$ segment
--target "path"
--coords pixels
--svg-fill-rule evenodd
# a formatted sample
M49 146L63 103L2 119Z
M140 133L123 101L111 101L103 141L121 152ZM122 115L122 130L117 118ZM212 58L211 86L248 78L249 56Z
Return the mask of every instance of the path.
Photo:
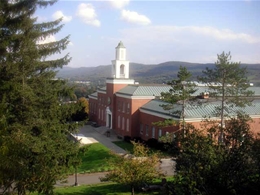
M112 151L118 154L124 154L127 152L126 151L114 144L113 141L122 141L120 138L119 140L113 130L110 130L110 137L106 137L106 131L109 130L105 127L93 127L90 125L86 125L79 129L79 134L81 134L88 138L91 138L99 142L108 148ZM77 174L77 181L78 185L93 184L101 183L100 182L100 177L104 177L106 173L102 172L100 173L99 173ZM174 170L173 167L175 166L175 162L171 159L161 159L161 162L160 167L165 174L169 176L174 174ZM67 178L67 182L63 183L57 182L56 186L58 187L67 186L71 186L75 185L75 181L76 181L75 175L72 175Z

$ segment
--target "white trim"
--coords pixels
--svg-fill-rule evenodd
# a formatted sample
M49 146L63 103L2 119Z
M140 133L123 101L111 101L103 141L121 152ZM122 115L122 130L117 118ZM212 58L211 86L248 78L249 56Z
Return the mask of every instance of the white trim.
M98 90L97 92L99 93L106 94L106 91Z
M171 116L166 114L158 113L151 111L146 110L141 108L139 108L140 112L141 112L154 116L160 117L166 119L172 118L172 119L181 121L181 119L172 117ZM185 121L188 122L201 122L205 119L203 118L185 118ZM220 120L220 117L212 117L209 119L214 120ZM260 118L260 115L252 115L254 116L249 116L252 118Z
M254 116L248 115L252 118L260 118L260 115L252 115Z
M140 112L141 112L151 115L166 119L172 118L171 117L171 116L165 114L157 113L150 111L145 110L141 108L139 108ZM174 118L172 119L178 120L180 119Z
M149 100L155 99L155 96L132 96L120 94L116 93L117 98L118 97L122 97L128 99L151 99Z
M98 100L98 97L89 95L89 98L92 99Z
M136 82L132 79L118 79L113 78L109 79L106 79L106 83L115 84L133 84Z

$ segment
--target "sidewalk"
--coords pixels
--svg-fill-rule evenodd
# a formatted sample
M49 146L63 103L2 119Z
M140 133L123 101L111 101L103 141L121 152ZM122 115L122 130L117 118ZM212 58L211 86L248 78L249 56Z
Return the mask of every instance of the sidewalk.
M113 151L114 152L118 154L126 154L127 152L113 143L113 141L121 141L123 140L117 138L117 136L114 132L114 131L110 129L110 137L106 137L107 128L102 126L103 127L93 127L90 125L86 125L82 127L79 130L78 134L83 134L84 136L97 141ZM98 173L95 173L77 174L77 181L78 185L84 185L101 183L100 181L100 177L104 177L106 173L107 172L102 172ZM170 159L161 159L161 162L160 167L165 174L169 176L174 174L174 171L175 161L174 161ZM70 186L74 186L76 180L75 175L69 175L66 183L63 183L57 182L56 186L59 187Z
M108 148L112 151L118 154L126 154L127 152L113 143L113 141L122 141L122 140L117 138L117 136L112 129L109 129L110 133L110 137L107 137L106 134L108 128L103 126L99 127L93 127L90 125L85 125L79 129L79 133L84 135L85 137L89 137L93 138Z

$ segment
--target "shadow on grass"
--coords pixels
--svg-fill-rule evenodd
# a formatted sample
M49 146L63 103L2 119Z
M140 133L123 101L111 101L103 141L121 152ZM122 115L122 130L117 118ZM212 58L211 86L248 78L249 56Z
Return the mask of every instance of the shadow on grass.
M55 195L129 195L130 193L130 187L128 186L112 183L112 184L103 183L105 184L91 185L81 186L75 187L71 187L56 189L55 191ZM157 192L147 193L136 190L136 195L157 194L159 193Z

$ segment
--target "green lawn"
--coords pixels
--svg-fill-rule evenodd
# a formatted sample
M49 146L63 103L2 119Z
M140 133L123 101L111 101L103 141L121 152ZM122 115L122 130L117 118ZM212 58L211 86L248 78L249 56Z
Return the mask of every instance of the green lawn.
M116 155L111 153L110 150L103 145L99 143L95 143L88 146L88 149L85 155L83 156L82 157L82 163L78 169L79 174L80 173L95 172L107 171L112 169L111 168L109 165L108 160L111 159L116 158Z
M54 194L57 195L127 195L131 194L130 191L130 187L114 183L100 183L102 184L89 185L85 185L74 187L58 188L54 190ZM137 191L137 189L135 195L145 195L149 194L153 195L157 195L160 193L156 192L146 192L148 193Z
M113 143L123 149L132 154L133 152L133 144L129 143L125 141L114 141Z
M133 144L130 143L125 141L114 141L113 143L118 146L132 154L133 152ZM164 158L169 157L169 153L165 152L166 151L161 151L151 148L150 149L151 152L155 152L158 153L160 158Z

